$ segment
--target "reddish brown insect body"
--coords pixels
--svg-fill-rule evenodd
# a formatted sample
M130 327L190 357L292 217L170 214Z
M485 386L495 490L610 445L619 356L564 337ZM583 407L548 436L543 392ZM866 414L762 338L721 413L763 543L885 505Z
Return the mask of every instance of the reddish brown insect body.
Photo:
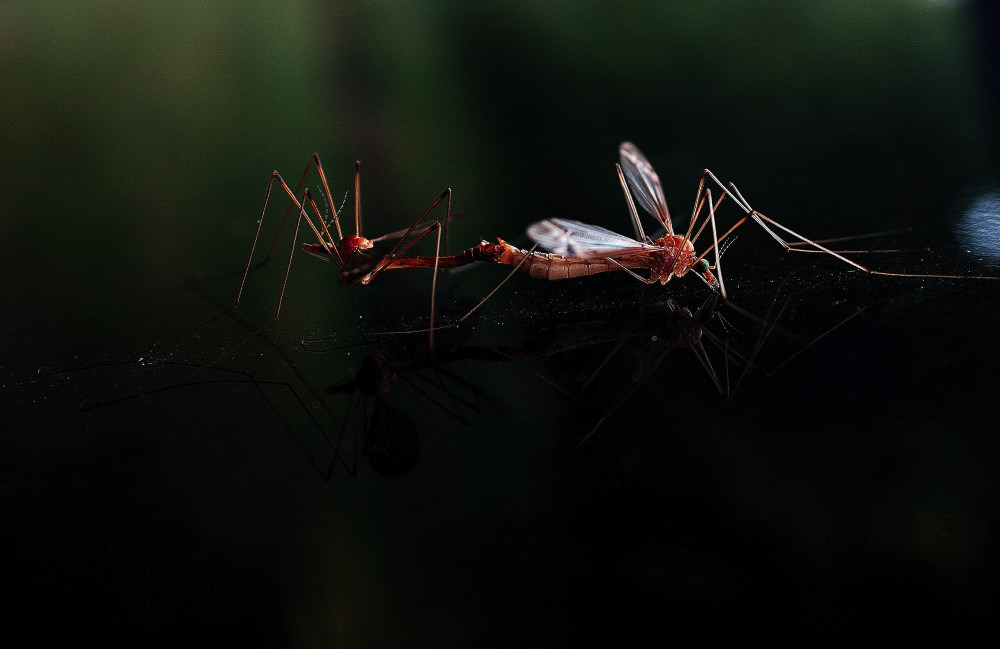
M644 282L665 284L674 276L682 276L693 270L709 287L725 296L723 284L711 271L719 266L717 241L702 255L695 253L694 242L710 222L714 233L714 209L709 192L700 186L688 231L682 236L674 232L658 177L652 167L638 149L629 143L623 143L621 149L622 166L618 166L618 173L638 238L631 238L600 227L571 220L555 218L536 222L528 227L527 235L549 253L517 248L498 238L496 245L485 241L461 253L442 257L395 257L381 265L379 269L425 267L450 268L482 261L504 264L526 271L531 277L550 280L566 279L622 270ZM630 184L644 209L657 218L666 233L654 241L645 238L629 188ZM697 232L693 230L706 203L710 213ZM307 251L320 254L334 252L309 243ZM716 265L710 265L704 255L715 249ZM635 271L649 271L649 277L641 276Z
M718 286L717 280L707 268L702 271L697 268L698 259L692 243L677 235L665 235L656 241L654 245L614 259L576 257L526 250L513 246L501 239L495 244L484 241L472 248L457 254L437 258L438 268L452 268L483 261L519 267L534 278L553 280L573 278L626 269L650 270L652 280L666 284L672 275L681 276L692 270L699 273L712 289ZM396 259L385 269L434 266L435 259L431 257L404 257ZM308 244L310 252L319 253L323 250L315 244Z

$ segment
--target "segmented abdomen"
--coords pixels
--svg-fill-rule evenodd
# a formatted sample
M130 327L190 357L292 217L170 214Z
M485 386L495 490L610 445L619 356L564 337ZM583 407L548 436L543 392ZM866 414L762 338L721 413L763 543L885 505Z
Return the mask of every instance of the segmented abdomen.
M610 262L602 258L589 259L581 258L567 258L549 253L531 252L511 246L501 240L499 244L480 244L479 248L483 249L484 260L497 262L513 266L520 264L520 269L528 273L531 277L552 280L573 278L600 273L621 270L621 266Z

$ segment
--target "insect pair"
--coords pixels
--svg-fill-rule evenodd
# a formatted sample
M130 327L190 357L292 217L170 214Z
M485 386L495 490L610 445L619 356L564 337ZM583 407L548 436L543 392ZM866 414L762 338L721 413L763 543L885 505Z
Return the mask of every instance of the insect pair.
M991 276L888 272L867 267L822 244L832 241L812 240L754 209L733 183L725 185L708 169L702 171L689 223L683 234L675 230L658 174L640 150L628 141L619 146L619 162L616 167L634 231L634 238L579 221L557 218L542 220L528 226L527 234L536 244L529 249L518 248L498 238L497 243L484 242L456 254L441 254L441 243L452 220L450 188L443 191L408 228L369 239L362 235L360 188L360 163L356 163L354 178L354 235L344 235L339 212L333 207L331 218L325 220L310 190L302 187L314 167L320 179L325 203L335 205L318 153L312 155L294 192L276 170L272 173L250 252L233 308L240 303L275 182L291 200L264 261L271 260L281 233L294 210L296 215L293 239L274 314L261 329L279 317L301 223L305 221L317 242L302 244L301 250L337 264L341 284L368 284L388 269L432 268L428 345L433 350L438 270L484 262L511 265L514 270L471 310L449 326L462 322L495 293L519 269L533 277L554 280L622 270L643 283L668 283L671 279L693 273L730 305L721 265L723 250L738 229L752 221L788 251L821 253L868 274L895 277L997 280ZM744 214L720 236L715 213L728 197ZM635 204L654 217L662 231L655 239L647 237ZM436 242L434 256L409 255L415 245L433 233ZM428 216L444 200L447 214L434 221ZM712 238L699 254L695 247L708 232Z
M273 315L242 342L228 348L214 360L157 390L189 383L195 375L211 367L272 324L280 315L294 255L300 250L336 263L339 282L368 284L387 270L407 268L433 268L428 346L433 350L436 327L434 307L438 270L482 262L501 263L514 268L481 302L457 321L465 320L519 270L539 278L560 279L620 270L645 283L666 282L693 272L716 295L729 304L721 264L723 252L736 230L752 220L787 250L820 252L866 273L896 277L998 279L994 277L887 272L868 268L754 210L733 184L723 185L711 171L703 170L688 225L683 234L674 228L658 175L638 148L625 141L619 148L620 161L616 168L634 230L634 238L577 221L555 218L535 222L526 231L536 244L529 249L517 248L500 239L495 243L483 242L458 254L442 254L442 241L452 220L450 188L439 194L408 228L369 239L362 235L360 188L360 164L356 164L354 176L354 234L345 235L319 155L312 155L294 191L276 171L272 173L235 301L221 316L239 305L250 274L268 206L276 183L290 200L264 261L272 259L282 232L294 213L294 233ZM727 197L741 209L742 217L720 235L715 214ZM690 335L670 347L690 347L720 390L720 380L711 368L698 337ZM321 181L322 197L332 214L326 218L310 189L303 187L313 168ZM663 233L655 238L647 237L635 203L655 218ZM433 257L411 255L415 245L431 236L436 244ZM303 221L312 232L316 242L298 244L298 235ZM443 218L432 219L430 215L443 201L447 210ZM695 247L710 233L711 238L699 254ZM126 395L91 405L107 404L137 395ZM420 362L408 361L406 367L420 366Z

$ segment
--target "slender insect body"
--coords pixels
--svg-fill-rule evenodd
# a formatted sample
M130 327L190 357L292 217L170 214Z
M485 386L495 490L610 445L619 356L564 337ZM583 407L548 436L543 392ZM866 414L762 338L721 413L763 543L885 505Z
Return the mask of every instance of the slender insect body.
M550 280L567 279L624 270L651 270L651 282L658 281L665 285L672 276L681 276L693 270L702 276L710 287L715 288L718 282L706 265L700 263L692 243L680 235L663 235L654 243L635 247L635 252L610 258L596 256L583 257L521 249L498 238L498 243L483 241L476 246L454 255L437 257L436 261L439 268L453 268L477 262L488 262L517 267L534 278ZM428 257L402 257L394 260L386 269L429 267L436 260ZM314 244L306 244L306 252L322 254L323 248Z
M454 255L440 257L436 259L439 268L453 268L477 262L486 262L502 264L519 268L534 278L551 280L566 279L616 271L620 271L623 266L630 268L649 268L648 255L638 255L617 259L613 262L603 258L579 258L518 248L498 238L498 243L482 242L476 246ZM395 260L387 269L418 267L428 267L436 260L428 257L403 257ZM669 263L663 260L663 265Z

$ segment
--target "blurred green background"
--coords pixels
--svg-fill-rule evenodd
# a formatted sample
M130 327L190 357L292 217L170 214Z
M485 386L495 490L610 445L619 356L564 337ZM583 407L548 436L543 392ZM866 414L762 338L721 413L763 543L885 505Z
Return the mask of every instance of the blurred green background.
M567 452L590 424L574 408L507 366L476 378L495 402L467 427L414 400L435 445L413 473L395 482L366 471L322 482L261 399L246 385L175 391L83 414L76 403L155 384L136 363L33 382L40 369L114 359L201 321L232 300L272 169L294 181L313 151L321 153L335 199L351 189L354 160L361 160L365 225L370 235L405 227L446 187L453 187L455 209L467 212L450 236L458 249L498 235L515 240L531 221L558 215L629 232L613 165L620 140L636 141L657 168L676 219L682 224L703 167L736 182L755 206L799 231L820 237L913 226L907 247L930 246L931 253L871 261L880 267L979 274L999 272L954 231L971 204L997 187L999 108L995 10L988 4L931 1L701 3L201 2L0 2L0 184L0 252L4 311L3 566L19 612L39 611L83 634L146 644L229 642L299 646L561 645L597 637L621 640L647 629L725 636L732 630L794 636L882 630L949 631L972 638L993 631L997 499L995 427L996 286L961 282L893 282L888 300L851 274L836 298L814 289L812 312L831 315L794 324L817 334L839 321L843 298L867 314L796 370L761 379L727 407L692 360L651 380L597 439L575 455ZM365 288L336 286L334 267L296 257L276 344L292 354L302 338L360 327L389 302L419 310L427 285L407 275ZM785 263L780 248L749 231L726 255L734 297L766 310ZM486 324L503 325L503 309L569 298L519 278ZM309 362L318 390L356 370L357 354ZM259 323L274 306L274 277L252 282L246 319ZM504 273L488 268L460 276L461 295L482 296ZM268 379L281 358L236 358L239 369ZM247 333L235 326L206 343L206 359ZM593 300L630 283L574 284ZM59 623L32 633L60 637ZM995 202L984 209L996 235Z

